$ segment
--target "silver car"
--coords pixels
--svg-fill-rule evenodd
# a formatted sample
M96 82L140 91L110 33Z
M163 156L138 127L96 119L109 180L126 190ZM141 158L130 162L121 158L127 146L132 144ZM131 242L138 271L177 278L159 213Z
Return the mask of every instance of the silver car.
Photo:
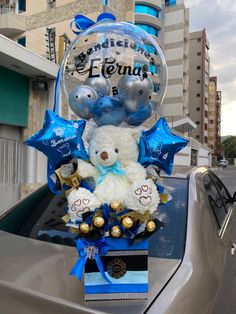
M231 197L226 188L215 174L205 168L188 169L183 167L175 170L174 175L163 179L173 198L168 204L160 206L160 217L166 226L153 235L149 242L149 292L148 299L144 301L133 300L109 301L84 301L83 286L76 278L69 276L70 271L78 258L74 243L74 234L69 232L64 225L61 219L66 208L66 201L64 197L51 195L46 185L0 216L0 314L52 314L97 313L136 314L140 313L191 314L202 314L207 313L218 314L232 314L236 312L236 234L234 202L236 197Z

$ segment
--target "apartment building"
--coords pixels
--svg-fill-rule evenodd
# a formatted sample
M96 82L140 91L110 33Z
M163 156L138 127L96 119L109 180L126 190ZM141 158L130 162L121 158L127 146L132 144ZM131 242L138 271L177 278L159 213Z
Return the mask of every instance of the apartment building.
M209 86L209 93L208 114L208 122L209 120L208 129L208 141L209 145L212 149L214 156L218 156L222 154L221 133L221 91L217 91L217 77L210 77Z
M190 48L189 61L191 66L191 70L189 74L189 112L191 120L193 120L197 126L197 128L193 133L192 131L192 136L199 141L204 144L208 144L208 130L209 94L208 90L209 86L210 61L209 52L209 42L206 35L206 30L204 29L201 31L190 33Z
M16 41L31 50L55 62L60 62L63 54L63 48L73 40L75 35L70 28L70 24L76 14L82 14L95 21L100 13L108 11L114 13L118 20L133 21L133 0L45 0L0 0L0 33ZM65 45L61 42L63 41Z
M189 73L189 9L186 8L184 4L184 0L135 0L135 24L147 31L152 35L163 50L167 62L168 72L168 85L164 101L159 113L165 116L170 123L172 127L181 132L186 134L195 127L194 123L188 118L189 113L188 108L188 95ZM154 89L158 91L158 83Z
M0 198L5 200L1 207L9 205L17 201L22 196L33 190L46 181L46 158L41 154L30 148L26 148L21 142L42 128L45 109L53 107L53 91L58 68L56 63L60 62L66 47L75 36L70 27L70 23L76 14L83 14L95 21L100 13L108 11L116 15L118 20L133 21L134 11L134 4L133 0L24 0L0 0L0 75L5 78L0 83L1 98L0 103L0 152L4 158L0 158L0 167L2 175L0 179ZM63 106L63 115L67 117L69 107Z

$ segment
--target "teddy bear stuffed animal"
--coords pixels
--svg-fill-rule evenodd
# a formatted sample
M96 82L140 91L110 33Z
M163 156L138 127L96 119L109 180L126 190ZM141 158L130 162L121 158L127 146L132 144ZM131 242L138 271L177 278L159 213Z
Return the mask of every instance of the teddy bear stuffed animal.
M147 176L145 168L137 162L138 154L138 142L141 130L109 126L98 127L93 130L89 139L89 153L90 163L80 160L78 162L78 171L81 178L94 177L96 185L93 195L99 200L100 204L109 203L117 201L123 204L125 208L136 210L140 212L144 212L148 209L151 213L156 210L159 203L159 195L152 180L146 178ZM88 193L84 196L84 190L79 188L77 192L77 198L81 200L82 205L84 198L88 199ZM68 195L69 209L73 206Z

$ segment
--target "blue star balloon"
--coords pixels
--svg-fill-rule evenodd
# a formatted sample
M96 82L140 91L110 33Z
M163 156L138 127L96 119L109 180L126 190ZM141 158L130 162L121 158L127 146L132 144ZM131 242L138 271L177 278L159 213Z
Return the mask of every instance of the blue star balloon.
M142 133L139 144L139 153L138 162L145 166L152 165L156 165L162 170L169 175L172 173L173 163L175 154L181 150L187 145L188 141L185 139L172 133L171 132L166 120L164 118L160 118L154 126L149 130Z
M45 154L48 158L49 163L54 170L64 163L65 163L74 158L77 158L85 160L88 159L88 156L81 138L85 127L86 122L83 120L70 120L68 121L56 115L53 111L47 110L45 114L44 123L43 128L38 132L28 139L27 138L26 144L35 148Z

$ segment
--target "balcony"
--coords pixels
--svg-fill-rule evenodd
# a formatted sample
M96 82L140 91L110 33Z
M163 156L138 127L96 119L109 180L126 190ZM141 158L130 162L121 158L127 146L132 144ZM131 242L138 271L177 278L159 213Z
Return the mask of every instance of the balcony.
M12 37L17 36L26 31L26 17L23 13L23 12L16 13L16 11L15 7L9 4L7 5L0 5L0 34L1 34L7 37Z

